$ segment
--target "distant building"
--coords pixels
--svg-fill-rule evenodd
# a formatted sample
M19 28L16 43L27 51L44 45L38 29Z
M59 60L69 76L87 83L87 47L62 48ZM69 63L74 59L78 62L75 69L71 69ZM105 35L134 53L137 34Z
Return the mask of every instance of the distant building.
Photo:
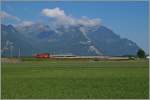
M50 57L49 53L41 53L39 54L35 54L34 57L37 58L49 58Z

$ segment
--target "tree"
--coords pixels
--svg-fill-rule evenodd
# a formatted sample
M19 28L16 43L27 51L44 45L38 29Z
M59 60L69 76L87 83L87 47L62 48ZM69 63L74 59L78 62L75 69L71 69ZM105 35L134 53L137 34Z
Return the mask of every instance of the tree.
M146 56L144 50L140 49L139 49L137 53L137 56L140 58L145 58Z

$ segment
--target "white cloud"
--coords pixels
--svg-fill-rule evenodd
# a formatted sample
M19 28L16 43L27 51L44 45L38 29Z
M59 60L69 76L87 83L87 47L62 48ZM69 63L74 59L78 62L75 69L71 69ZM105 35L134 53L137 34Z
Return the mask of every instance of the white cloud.
M48 8L42 10L42 14L49 17L55 17L53 18L57 17L56 18L62 17L66 17L64 11L59 9L60 8L55 7L57 8L52 9L48 9Z
M11 19L18 21L20 21L20 18L17 17L7 13L8 12L2 11L0 13L0 18L3 19L8 19L6 18Z
M100 19L99 18L91 19L87 18L89 17L82 17L79 19L73 17L65 14L64 10L62 10L57 7L52 9L45 8L47 9L43 9L41 13L45 16L52 18L54 18L56 23L56 24L61 25L66 25L64 26L73 25L81 25L89 27L97 26L100 25Z
M56 23L54 24L63 25L73 25L75 20L70 16L67 16L64 11L65 10L62 10L57 7L53 9L47 9L49 8L43 9L41 13L46 16L52 18L54 18Z
M21 27L25 27L32 26L34 23L31 21L20 21L19 23L14 26Z
M100 25L100 19L99 18L91 19L88 18L84 16L83 18L82 16L82 18L78 20L78 23L85 26L95 26Z
M18 26L25 27L30 26L34 24L32 21L23 21L16 26Z

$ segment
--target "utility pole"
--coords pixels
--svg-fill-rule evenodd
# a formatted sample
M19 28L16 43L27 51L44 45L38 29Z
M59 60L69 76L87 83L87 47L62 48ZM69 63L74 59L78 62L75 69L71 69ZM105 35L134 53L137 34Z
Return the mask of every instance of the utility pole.
M21 51L19 47L18 57L20 58L21 54Z
M10 57L13 57L13 46L11 44L10 49Z
M31 54L33 57L34 53L34 50L32 50Z

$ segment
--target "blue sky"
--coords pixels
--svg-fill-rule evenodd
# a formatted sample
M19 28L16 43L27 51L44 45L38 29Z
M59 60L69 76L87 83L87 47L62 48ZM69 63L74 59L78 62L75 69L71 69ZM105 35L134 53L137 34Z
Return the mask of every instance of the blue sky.
M35 1L27 2L23 2L15 1L11 2L6 1L8 2L2 2L2 11L4 11L13 16L14 18L15 19L16 17L20 19L20 20L36 22L34 21L45 21L46 24L48 18L42 15L41 12L44 8L53 9L57 7L65 12L66 15L72 16L75 18L80 18L83 16L85 16L92 19L95 18L99 18L101 21L101 25L103 25L111 29L117 34L124 38L127 38L135 42L142 48L147 52L148 52L148 2L144 1L138 1L140 2L134 1L122 2L120 1L111 2L109 1L105 2L99 1L91 2L93 1L87 2L72 2L74 1L66 2L51 2L45 1L33 2ZM9 24L15 24L19 22L15 21L17 20L8 19L3 21L2 22L2 23Z

